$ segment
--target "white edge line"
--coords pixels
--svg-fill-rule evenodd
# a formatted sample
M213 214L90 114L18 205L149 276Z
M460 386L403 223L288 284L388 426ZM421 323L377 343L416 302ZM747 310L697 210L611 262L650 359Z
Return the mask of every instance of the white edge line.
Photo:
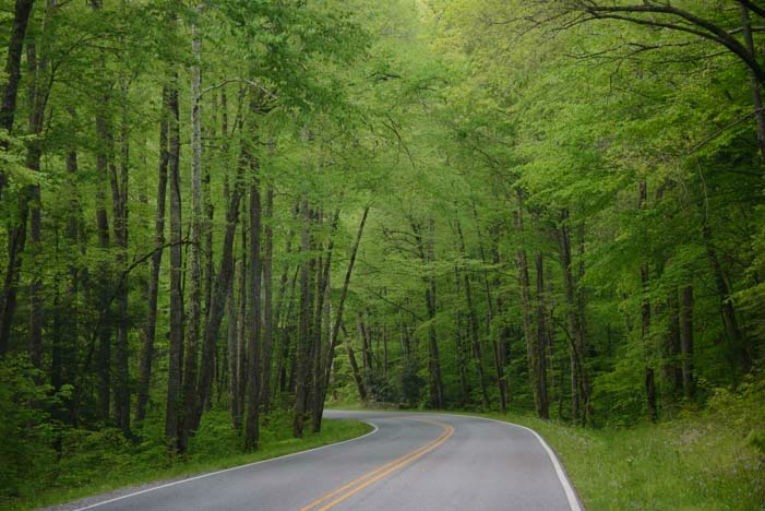
M565 471L562 466L558 457L541 435L531 428L513 423L496 419L471 415L464 415L434 412L434 414L446 415L453 417L470 417L498 423L508 426L517 428L531 432L536 438L545 450L555 470L557 476L568 501L571 511L584 511L576 492Z
M239 470L262 464L268 463L325 449L360 440L377 433L379 431L379 427L373 423L366 420L356 419L373 427L373 430L361 436L335 443L331 443L326 445L310 449L263 460L216 471L203 474L187 478L131 493L118 497L99 502L80 508L75 509L72 511L84 511L108 504L154 491L225 473Z

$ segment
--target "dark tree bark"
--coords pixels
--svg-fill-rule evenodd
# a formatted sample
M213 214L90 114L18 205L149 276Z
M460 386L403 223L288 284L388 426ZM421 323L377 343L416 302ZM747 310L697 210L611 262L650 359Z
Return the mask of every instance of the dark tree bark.
M10 38L8 43L5 70L7 81L3 89L2 100L0 107L0 128L12 133L16 110L16 104L21 76L21 58L23 51L23 47L29 20L35 0L16 0L14 7L14 15ZM4 171L0 169L0 200L6 181L6 176ZM7 142L0 142L0 148L7 149Z
M247 322L248 326L248 351L247 398L247 410L245 428L245 449L256 449L259 441L259 426L261 367L262 296L261 220L262 216L262 210L258 175L257 177L258 163L251 155L249 162L252 173L249 194L250 217L249 262L249 289Z
M568 209L561 210L561 224L558 232L564 293L567 309L568 334L570 349L571 373L572 408L572 419L582 425L586 425L588 421L589 401L589 383L585 364L586 338L583 304L581 300L577 300L577 282L575 284L573 266L570 231L568 226L569 214Z
M293 422L293 436L302 437L310 390L309 386L310 368L310 344L312 334L311 330L313 314L313 299L310 282L312 277L315 273L315 260L311 258L301 264L299 282L300 294L300 304L298 334L296 341L295 366L295 400ZM310 231L311 214L307 198L303 198L301 206L301 215L304 223L301 235L301 253L307 257L312 247Z
M651 304L649 296L650 276L649 266L647 262L643 262L640 267L640 277L642 294L641 309L641 339L643 344L645 363L645 381L646 403L648 412L650 419L655 423L658 419L658 408L655 381L655 372L650 362L651 342L650 327L651 329ZM647 208L647 202L648 192L647 183L644 178L639 184L638 189L638 209L642 211Z
M170 114L169 103L169 86L164 86L162 92L162 117L160 122L159 145L160 149L157 188L157 206L155 220L154 245L154 251L151 258L152 266L148 286L148 307L146 320L144 328L144 340L141 355L139 369L136 409L134 422L139 425L144 421L149 396L149 392L154 354L154 343L156 335L157 307L159 288L159 278L165 241L165 217L169 160L170 160L168 141L168 118Z
M545 297L546 293L544 282L544 261L542 252L538 251L535 258L536 276L536 324L537 328L536 343L534 350L535 388L537 414L540 418L549 419L549 404L547 366L548 350L551 344L547 321L548 313Z
M197 393L197 401L192 424L192 430L198 428L203 411L207 406L212 394L212 384L214 376L216 347L218 335L225 310L226 303L234 273L234 243L239 215L239 206L243 190L241 184L243 177L241 165L238 171L233 190L227 202L226 223L221 254L220 266L207 310L203 339L202 360L201 369Z
M693 315L694 299L693 286L689 284L683 287L681 296L680 315L680 337L682 364L682 374L683 390L685 398L690 400L694 397L695 391L694 366L693 354L694 350Z
M181 184L179 163L180 159L180 140L179 107L177 82L178 78L177 73L173 73L168 90L168 130L169 146L168 156L170 199L170 321L165 436L172 451L179 451L182 447L179 441L180 415L182 408L181 393L184 334L184 310L182 284L182 203Z
M476 365L481 393L483 409L488 409L489 405L489 399L485 373L483 362L483 356L480 338L479 325L477 313L473 302L471 281L468 274L464 272L463 276L465 296L469 323L469 332L472 345L472 352ZM459 237L461 254L463 258L467 257L464 235L459 221L456 221L456 228Z
M16 225L9 234L8 247L9 261L5 271L2 294L0 298L0 357L10 349L10 337L12 324L15 313L18 277L21 266L21 256L26 242L28 213L27 203L33 199L31 190L26 190L20 200L19 216ZM27 27L34 2L33 0L16 0L10 39L8 43L5 71L7 81L3 89L0 111L0 129L4 129L8 132L12 132L16 111L16 104L21 76L21 59ZM4 170L0 169L0 201L6 183L7 177ZM0 149L4 150L8 148L7 141L0 143Z
M268 411L270 407L271 389L271 372L273 356L274 334L273 299L273 252L274 192L273 185L269 184L266 191L265 216L266 220L263 231L263 304L263 345L261 394L260 401L264 410Z

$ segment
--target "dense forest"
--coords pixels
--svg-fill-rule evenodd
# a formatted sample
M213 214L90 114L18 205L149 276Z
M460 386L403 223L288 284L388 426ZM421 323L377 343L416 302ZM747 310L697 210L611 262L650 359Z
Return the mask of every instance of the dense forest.
M758 0L299 0L1 0L0 23L4 64L0 130L0 493L21 493L32 470L65 459L66 447L100 431L115 431L131 443L154 441L180 456L209 414L224 409L244 451L258 449L261 424L279 413L295 438L320 429L324 403L490 411L522 411L587 427L627 427L701 409L721 388L762 405L765 328L765 107L765 6Z

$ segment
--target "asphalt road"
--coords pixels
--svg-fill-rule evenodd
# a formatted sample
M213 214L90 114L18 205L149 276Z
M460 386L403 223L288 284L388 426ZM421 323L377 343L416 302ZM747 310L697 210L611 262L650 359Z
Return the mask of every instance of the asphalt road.
M364 437L314 450L178 481L111 498L107 496L75 509L104 511L267 510L322 511L421 510L510 510L579 511L583 508L552 450L532 431L521 427L474 417L437 414L327 411L326 417L354 418L370 423L376 429Z

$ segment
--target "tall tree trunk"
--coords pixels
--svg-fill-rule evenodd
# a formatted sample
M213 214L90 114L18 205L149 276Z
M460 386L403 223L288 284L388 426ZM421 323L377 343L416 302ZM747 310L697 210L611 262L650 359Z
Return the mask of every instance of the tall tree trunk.
M171 77L171 82L168 88L168 127L169 147L168 156L170 199L170 321L165 436L171 450L178 451L182 447L179 441L180 415L182 408L181 390L183 361L184 329L185 323L182 284L182 202L180 171L180 127L179 123L178 76L175 71Z
M708 258L712 267L712 274L718 293L720 304L720 309L727 340L729 344L734 372L748 373L752 369L753 357L751 349L739 327L737 315L731 295L731 286L719 258L712 236L710 227L705 220L702 230L703 237L706 248Z
M685 398L690 400L694 397L695 391L694 366L693 354L694 350L693 315L694 299L693 286L689 284L684 286L681 294L680 317L680 342L682 362L682 376L683 390Z
M221 254L220 266L207 309L203 340L202 359L201 369L197 393L197 401L192 424L192 429L196 429L199 425L203 411L207 406L212 394L212 384L214 376L216 347L218 335L225 310L225 306L234 273L234 243L239 215L239 208L242 192L241 184L243 177L242 165L240 165L235 182L233 191L227 201L226 223Z
M250 169L252 173L249 194L250 217L249 291L247 322L248 326L248 363L247 386L247 414L245 428L245 449L256 449L259 441L259 424L261 365L262 296L261 220L262 212L257 161L250 155Z
M582 425L586 425L588 421L589 386L585 363L586 337L583 305L582 301L577 299L577 288L579 284L574 277L570 231L568 226L569 214L568 209L564 208L561 212L561 224L558 232L560 251L560 258L563 275L563 285L567 310L568 334L570 349L571 372L572 416L574 421Z
M43 286L40 271L41 266L39 259L42 253L41 191L39 183L25 186L26 191L23 196L29 198L28 206L29 210L29 253L31 261L32 277L29 287L29 347L30 359L35 367L42 368L43 347L42 342L43 318L43 306L40 294ZM27 63L29 67L30 81L29 86L29 102L32 108L29 117L29 131L35 138L40 136L43 130L44 116L47 100L46 85L43 80L47 65L45 57L38 59L36 44L30 42L27 47ZM40 170L40 165L42 153L39 140L34 139L28 146L26 162L26 167L37 174ZM24 224L18 228L27 228Z
M307 402L310 391L309 387L311 327L313 312L312 304L313 300L310 282L311 277L314 273L315 261L312 257L302 263L300 270L300 306L298 332L296 343L295 364L296 381L295 390L295 400L293 422L293 436L302 437L307 408ZM301 215L304 221L301 237L301 252L306 259L312 248L310 231L311 215L307 198L303 198L301 208Z
M485 372L483 364L483 357L480 337L478 317L473 303L471 281L468 274L463 273L465 296L468 312L469 327L470 336L472 343L472 350L477 369L482 400L483 409L488 409L489 405L489 400ZM460 242L460 249L463 259L467 257L466 247L463 232L459 221L456 221L456 228Z
M15 0L14 15L10 39L8 43L5 70L7 81L3 89L0 111L0 128L12 133L16 109L16 104L21 75L21 57L30 14L34 3L34 0ZM10 233L8 243L9 262L4 274L2 295L0 295L0 356L6 353L10 347L11 328L16 308L16 288L21 267L21 256L26 240L27 209L26 204L28 197L22 197L19 217L15 228ZM0 201L6 184L7 177L4 170L0 169ZM8 149L8 142L0 140L0 149L4 150Z
M146 320L144 328L144 340L140 360L136 407L134 422L139 425L144 421L148 401L154 352L154 343L156 336L157 309L161 263L165 240L165 216L168 174L168 167L170 159L168 141L168 118L171 114L169 107L169 87L165 84L162 91L162 115L160 123L159 143L160 149L157 188L157 206L155 219L154 250L151 259L152 266L148 286L148 307Z
M521 304L523 320L523 326L526 345L527 364L531 387L534 394L537 414L542 418L546 396L540 395L540 386L538 380L538 366L537 362L538 346L542 341L538 337L538 332L534 328L532 318L532 310L528 258L525 248L521 248L516 253L519 276L519 283L521 295ZM518 233L523 234L525 230L523 219L523 199L521 190L517 190L516 195L518 203L515 215L515 228Z
M274 200L274 190L273 185L269 183L266 191L265 216L266 220L263 231L263 295L263 343L261 395L260 401L264 410L268 411L270 407L271 389L271 371L273 355L274 335L273 300L273 274Z
M642 294L643 296L641 304L641 339L643 344L645 363L645 380L646 402L649 416L653 422L658 421L658 411L655 381L655 372L650 360L650 345L651 305L649 297L650 274L649 267L647 262L642 262L640 269L640 275ZM645 210L647 207L647 199L648 193L646 180L644 178L639 184L638 191L639 195L638 202L638 210Z
M750 75L751 91L755 113L757 140L761 158L765 159L765 110L763 109L762 84L757 78L756 74L749 68ZM741 23L744 40L747 49L754 59L758 60L757 50L754 41L749 9L743 2L739 2L741 15Z
M536 274L536 307L537 311L536 324L537 328L536 343L534 351L535 385L537 399L536 403L538 416L545 419L549 418L549 403L547 373L547 359L548 349L551 343L547 323L547 307L545 298L546 294L544 283L544 266L543 253L538 251L535 258Z
M2 100L0 107L0 129L5 129L8 133L12 132L16 110L16 104L21 75L21 59L25 37L31 12L34 4L34 0L16 0L14 8L14 14L10 38L8 43L5 70L7 81L3 89ZM0 328L0 355L2 355L7 347L7 337L3 337L4 328ZM7 177L4 170L0 169L0 201L6 183ZM0 319L0 327L10 323L10 319L4 315ZM8 143L4 139L0 144L0 149L8 149ZM5 306L0 311L5 314ZM7 300L8 296L3 295L3 299ZM10 265L7 271L13 271Z
M194 417L198 399L196 392L198 377L198 352L201 339L202 303L202 238L203 220L202 187L202 148L201 131L202 127L201 108L201 61L202 37L196 24L191 25L192 50L191 83L191 170L190 180L191 212L189 250L189 311L183 379L183 398L184 402L179 441L182 451L186 450L189 436L193 433ZM201 13L202 7L200 3L195 9L197 14Z

